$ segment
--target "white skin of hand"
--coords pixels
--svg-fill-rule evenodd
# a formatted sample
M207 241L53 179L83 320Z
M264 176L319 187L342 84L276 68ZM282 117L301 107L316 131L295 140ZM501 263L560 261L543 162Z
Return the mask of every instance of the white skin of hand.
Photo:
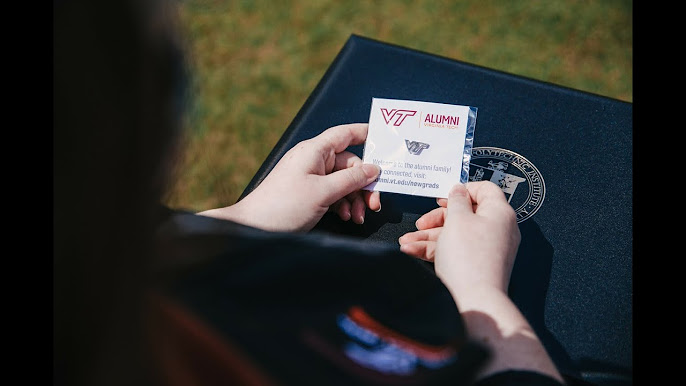
M471 285L472 282L490 285L506 291L521 236L517 225L515 212L506 200L503 191L489 180L456 185L451 191L452 199L456 203L452 208L448 208L448 199L441 198L437 200L439 207L420 217L416 223L418 231L405 234L399 240L401 250L413 256L429 261L434 261L437 274L444 274L459 277L459 282ZM453 216L447 216L450 211L454 212Z
M514 369L536 371L550 376L564 383L563 379L531 326L507 294L511 274L521 238L514 211L507 201L501 189L490 181L459 183L451 189L448 199L437 199L440 207L422 216L416 223L419 231L407 233L400 238L401 250L415 257L434 262L436 273L449 290L461 314L470 337L489 347L492 355L488 363L480 371L477 378L482 378L502 371Z
M370 164L363 164L361 159L351 152L346 151L347 147L364 143L368 130L368 124L359 123L335 126L310 139L302 141L288 151L259 185L239 202L231 206L204 211L197 214L227 219L247 225L271 231L296 232L305 232L311 230L321 219L327 211L335 211L343 221L351 220L358 224L363 224L367 208L377 212L381 209L379 192L366 191L361 189L374 181L380 172L380 167Z

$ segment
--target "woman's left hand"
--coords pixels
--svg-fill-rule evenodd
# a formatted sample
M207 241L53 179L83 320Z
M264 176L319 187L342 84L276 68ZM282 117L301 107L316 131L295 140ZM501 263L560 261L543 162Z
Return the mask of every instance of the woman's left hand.
M376 211L380 210L380 193L361 190L379 176L380 169L377 165L363 164L361 159L346 149L350 146L364 143L368 130L368 124L359 123L339 125L328 129L315 137L300 142L287 152L262 182L250 193L240 201L232 206L205 211L198 214L227 219L247 225L271 231L308 231L314 227L327 211L335 211L342 220L360 224L364 222L366 208Z

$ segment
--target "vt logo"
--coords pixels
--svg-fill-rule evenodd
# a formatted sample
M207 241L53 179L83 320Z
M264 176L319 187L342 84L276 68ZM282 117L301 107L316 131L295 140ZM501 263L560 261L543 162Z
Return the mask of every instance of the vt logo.
M387 124L388 124L395 119L393 123L394 126L400 126L403 122L407 116L414 116L417 111L407 110L393 109L389 111L385 108L380 108L384 119Z
M410 141L406 139L405 142L409 153L415 155L420 155L421 153L424 149L428 149L430 146L429 144L416 141Z

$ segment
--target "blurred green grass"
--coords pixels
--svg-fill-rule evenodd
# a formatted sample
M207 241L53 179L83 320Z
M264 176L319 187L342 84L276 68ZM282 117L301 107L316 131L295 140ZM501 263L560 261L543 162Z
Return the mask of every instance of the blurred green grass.
M355 34L499 70L626 101L632 102L633 1L619 0L580 1L492 0L444 1L424 0L337 1L333 0L242 1L184 0L179 2L179 14L192 73L192 99L186 124L185 150L181 153L173 185L165 203L173 208L196 211L233 204L238 198L351 34Z

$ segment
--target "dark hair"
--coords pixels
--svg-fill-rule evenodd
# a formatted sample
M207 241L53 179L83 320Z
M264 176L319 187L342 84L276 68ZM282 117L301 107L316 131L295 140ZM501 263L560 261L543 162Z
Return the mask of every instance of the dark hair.
M162 1L122 0L112 1L62 0L54 2L53 66L54 88L54 353L54 380L57 385L98 385L147 384L145 344L142 333L142 293L148 283L148 266L152 253L151 237L160 215L160 200L167 186L170 163L175 155L182 123L179 113L183 111L185 68L176 31L173 3Z

